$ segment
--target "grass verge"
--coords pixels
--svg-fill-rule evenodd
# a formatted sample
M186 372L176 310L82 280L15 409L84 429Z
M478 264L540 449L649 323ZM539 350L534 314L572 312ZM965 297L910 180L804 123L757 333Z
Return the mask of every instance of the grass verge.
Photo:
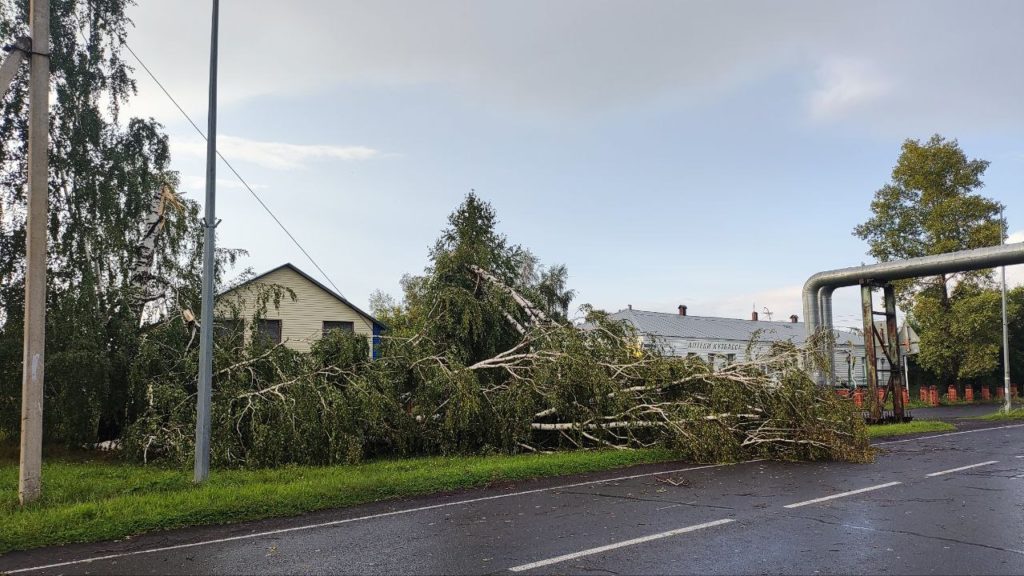
M910 422L867 426L869 438L897 436L929 432L937 432L952 431L956 429L953 425L945 422L930 420L914 420Z
M989 421L1024 420L1024 408L1018 408L1012 410L1009 412L1000 411L990 414L978 417L975 419Z
M359 465L323 467L294 466L261 470L214 470L206 484L196 487L191 482L192 472L106 461L73 459L45 462L43 469L43 498L22 509L17 500L17 463L0 462L0 553L51 545L110 540L157 530L293 515L311 511L492 484L496 482L594 471L675 459L672 452L654 449L633 451L605 450L507 456L437 457L377 461Z

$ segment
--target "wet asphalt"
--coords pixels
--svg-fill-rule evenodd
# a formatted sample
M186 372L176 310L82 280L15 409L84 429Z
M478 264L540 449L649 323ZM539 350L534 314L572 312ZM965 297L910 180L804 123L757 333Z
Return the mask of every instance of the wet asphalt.
M605 473L517 483L510 485L311 514L295 518L151 534L119 542L70 546L15 553L0 557L0 570L13 574L477 574L482 573L579 574L1024 574L1024 424L1010 424L954 434L933 435L878 444L880 454L873 464L757 462L708 467L680 464L637 467ZM809 500L832 497L822 501L791 507Z

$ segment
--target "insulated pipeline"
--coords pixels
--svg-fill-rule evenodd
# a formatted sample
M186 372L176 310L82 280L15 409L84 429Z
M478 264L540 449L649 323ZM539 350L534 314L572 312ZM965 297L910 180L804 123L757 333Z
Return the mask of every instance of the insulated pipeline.
M832 329L831 294L837 288L857 285L862 281L888 281L983 269L1024 263L1024 242L1016 243L935 255L820 272L813 275L806 281L803 289L802 300L807 333L809 339L823 329ZM816 374L816 381L823 383L822 374Z

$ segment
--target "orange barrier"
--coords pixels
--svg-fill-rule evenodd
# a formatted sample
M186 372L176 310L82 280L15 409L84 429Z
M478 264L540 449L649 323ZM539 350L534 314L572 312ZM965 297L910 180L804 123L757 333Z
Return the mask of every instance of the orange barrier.
M981 390L981 397L982 401L990 401L991 399L991 392L988 386L984 386Z
M964 400L967 402L973 402L974 400L973 387L969 386L965 388L965 396Z
M947 402L954 403L958 401L957 396L957 391L955 386L950 385L952 386L948 386L947 393Z

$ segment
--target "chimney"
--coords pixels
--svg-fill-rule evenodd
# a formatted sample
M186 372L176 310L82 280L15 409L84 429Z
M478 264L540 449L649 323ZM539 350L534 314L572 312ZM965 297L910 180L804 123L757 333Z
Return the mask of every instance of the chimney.
M679 305L678 308L678 312L680 316L686 316L687 314L687 306L685 305Z
M799 321L799 319L797 315L792 315L788 318L790 318L791 323L798 323Z
M751 321L758 321L758 312L756 311L752 311L751 316Z
M629 310L632 310L632 306L633 305L629 304L627 305Z

